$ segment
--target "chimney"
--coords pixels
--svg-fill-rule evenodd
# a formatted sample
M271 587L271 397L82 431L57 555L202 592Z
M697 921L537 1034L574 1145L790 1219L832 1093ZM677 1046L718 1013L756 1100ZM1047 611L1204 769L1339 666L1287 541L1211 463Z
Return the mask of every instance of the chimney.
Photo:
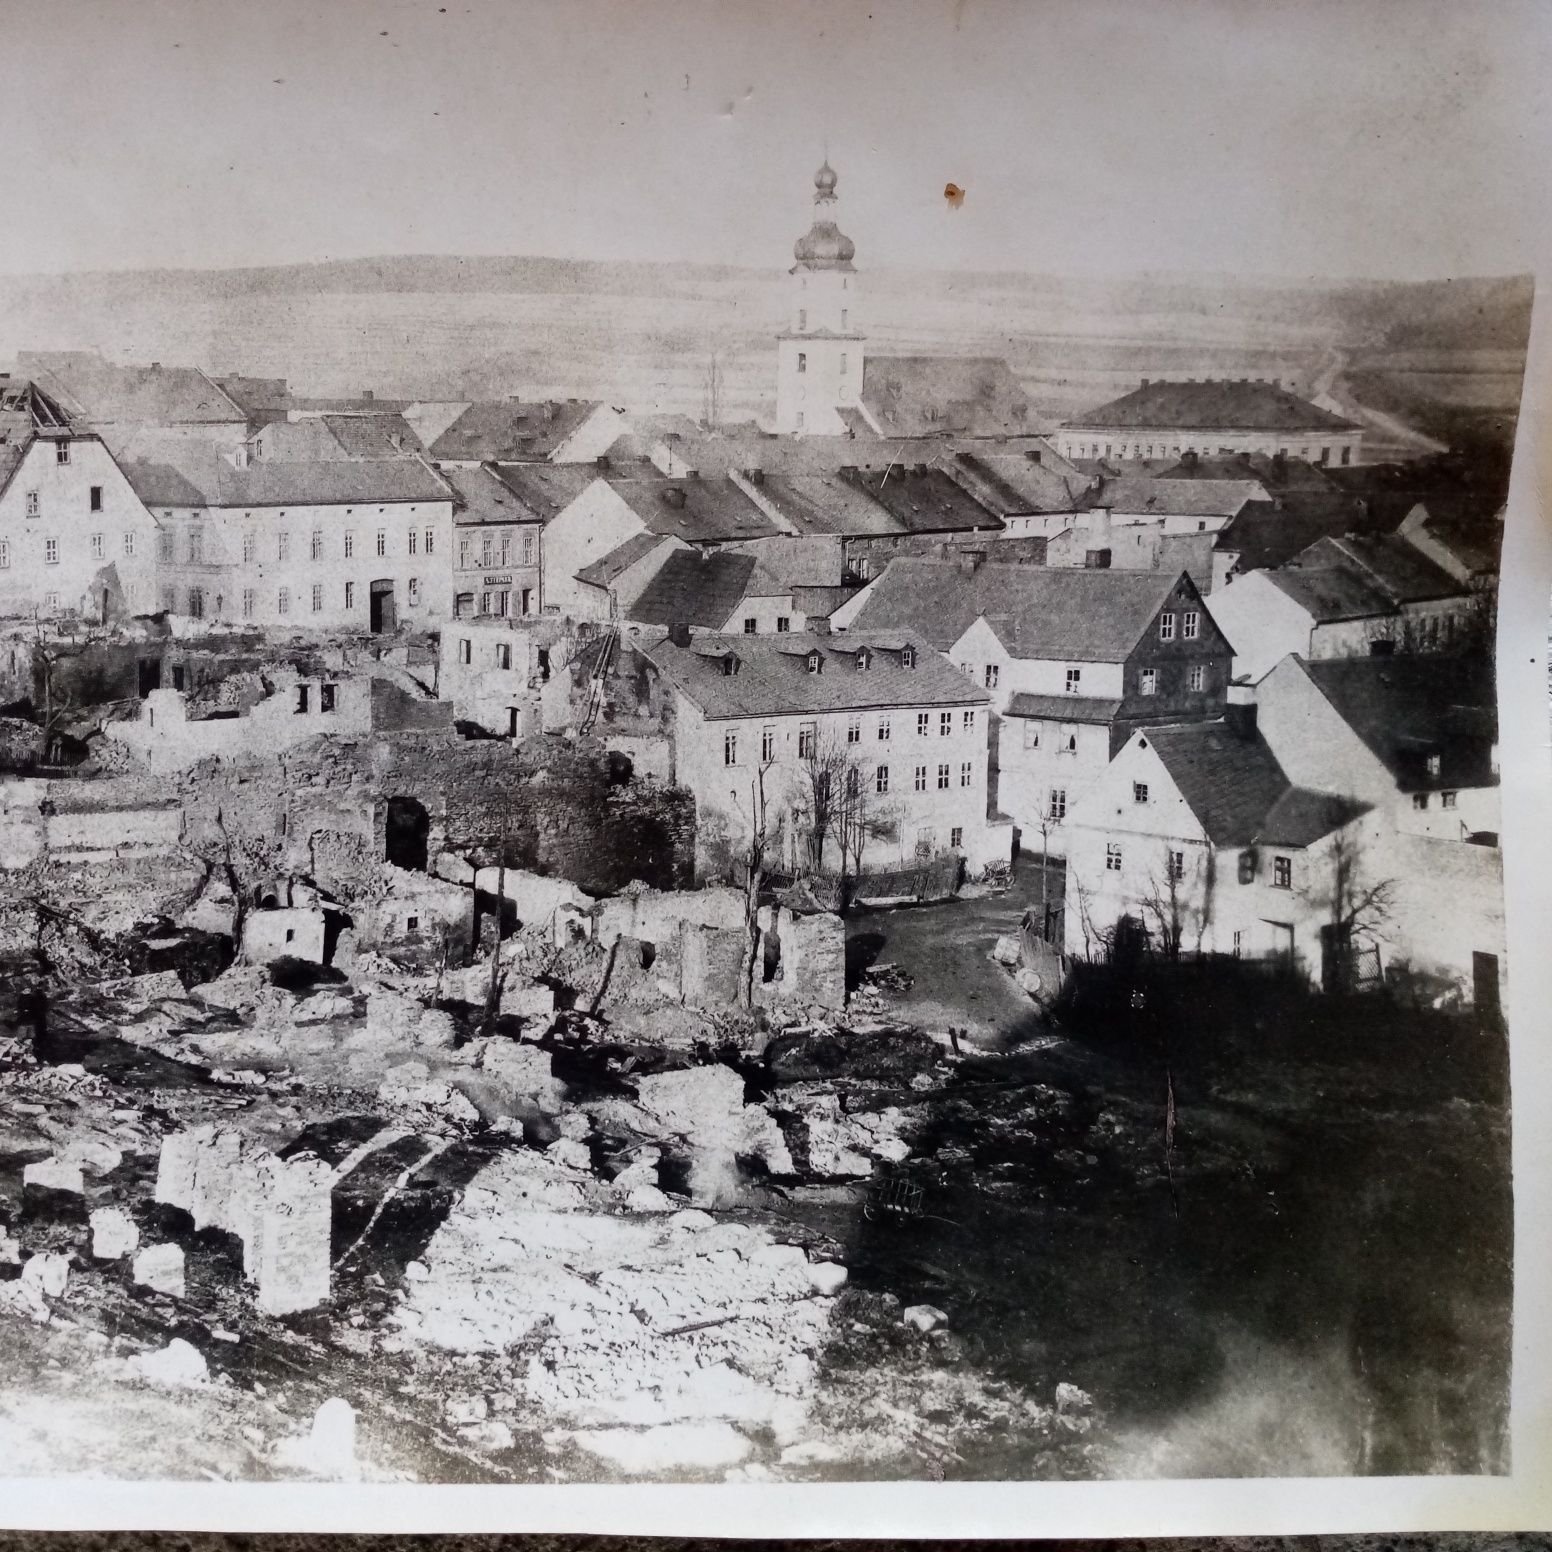
M680 621L670 624L668 632L668 639L675 646L684 649L688 649L691 642L691 633L689 623Z
M1236 738L1249 740L1255 737L1257 729L1257 710L1254 685L1247 682L1234 682L1228 688L1224 715L1225 725Z
M362 390L360 397L365 401L370 402L375 401L375 392L372 388L367 388Z
M1025 455L1027 459L1037 465L1042 463L1042 451L1039 449L1028 449Z
M854 480L858 478L859 474L859 469L857 465L844 465L840 467L839 473L843 479Z
M928 466L924 463L918 463L910 467L910 471L913 476L918 478L925 477L928 471Z
M162 364L158 361L153 361L150 365L150 370L155 371L160 371L162 368Z
M609 454L605 453L597 456L596 461L596 466L599 471L606 472L611 468L611 460Z
M749 483L757 487L763 486L765 479L765 471L759 466L748 471L747 476Z
M1145 377L1140 380L1140 387L1144 389L1148 388L1150 385L1150 378Z

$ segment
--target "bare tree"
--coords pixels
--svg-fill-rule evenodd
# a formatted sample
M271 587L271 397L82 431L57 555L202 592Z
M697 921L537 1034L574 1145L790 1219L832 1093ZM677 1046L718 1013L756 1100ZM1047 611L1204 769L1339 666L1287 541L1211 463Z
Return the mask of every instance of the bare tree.
M752 1007L754 978L760 950L758 913L760 897L768 874L770 851L779 846L782 830L781 819L771 819L764 778L772 762L763 761L756 766L750 785L750 823L742 860L745 868L744 903L745 942L738 984L738 1005L743 1008Z
M1147 892L1139 902L1144 922L1149 924L1165 956L1173 962L1179 959L1187 925L1192 912L1186 880L1184 851L1173 847L1167 839L1162 846L1162 866L1149 871Z
M1326 917L1322 935L1341 975L1351 974L1355 952L1366 940L1385 939L1395 903L1396 880L1377 876L1368 857L1363 837L1350 822L1353 805L1335 797L1329 802L1327 818L1332 830L1325 870L1305 892L1305 897Z
M823 873L826 849L833 834L839 837L847 802L848 775L857 769L845 746L830 738L820 742L815 733L807 747L800 764L807 815L805 838L810 872Z
M703 423L707 429L714 430L720 427L723 417L723 402L724 394L723 375L718 354L714 351L709 359L703 382Z

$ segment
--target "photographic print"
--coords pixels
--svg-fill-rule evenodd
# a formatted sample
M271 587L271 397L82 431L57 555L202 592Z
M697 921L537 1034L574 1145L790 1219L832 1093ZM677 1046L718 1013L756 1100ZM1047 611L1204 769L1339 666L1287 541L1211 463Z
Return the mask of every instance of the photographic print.
M0 255L0 1477L140 1483L519 1485L1104 1482L1221 1478L1502 1478L1509 1473L1515 1242L1497 642L1499 577L1544 215L1546 40L1523 9L1426 3L829 5L62 2L4 8L10 211Z

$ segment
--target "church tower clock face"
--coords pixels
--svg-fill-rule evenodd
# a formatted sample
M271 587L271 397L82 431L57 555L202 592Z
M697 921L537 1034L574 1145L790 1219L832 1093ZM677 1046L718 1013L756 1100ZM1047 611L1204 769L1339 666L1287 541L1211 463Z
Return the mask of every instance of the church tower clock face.
M811 228L794 243L786 324L778 336L778 363L776 431L789 434L841 435L848 429L842 412L860 399L865 341L856 324L855 245L839 228L835 219L837 175L826 160L814 175L814 214Z

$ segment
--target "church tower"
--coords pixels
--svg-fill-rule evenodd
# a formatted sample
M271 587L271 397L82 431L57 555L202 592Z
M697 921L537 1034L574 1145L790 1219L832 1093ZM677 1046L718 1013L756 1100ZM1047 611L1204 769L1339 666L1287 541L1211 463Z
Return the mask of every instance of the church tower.
M855 329L854 243L840 231L833 219L837 176L826 161L815 175L814 218L811 228L794 246L788 325L778 336L777 432L802 435L841 435L848 429L837 410L857 403L862 385L864 336Z

